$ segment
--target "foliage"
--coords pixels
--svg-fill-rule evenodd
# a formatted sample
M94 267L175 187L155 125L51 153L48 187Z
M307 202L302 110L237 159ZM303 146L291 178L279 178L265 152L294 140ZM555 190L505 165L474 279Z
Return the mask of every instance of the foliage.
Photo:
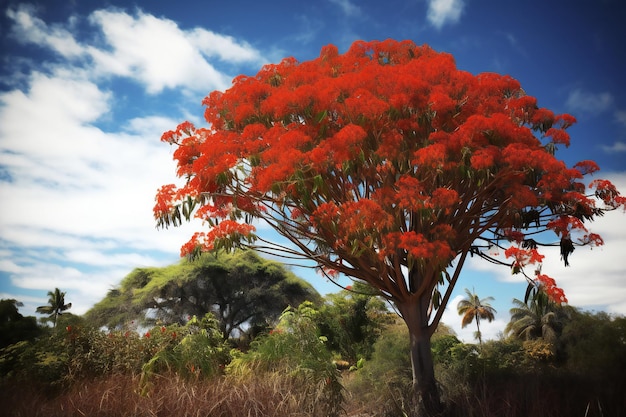
M453 353L454 348L462 344L456 336L452 334L445 334L432 338L432 344L433 358L435 363L442 364L447 364L453 361L452 351Z
M184 325L158 326L138 332L132 329L105 332L92 328L80 317L63 313L56 328L44 327L39 338L19 342L0 350L0 407L7 416L124 416L128 415L227 416L327 416L345 409L346 415L393 416L409 414L413 401L411 364L406 354L409 344L407 327L400 321L383 327L373 347L371 357L355 370L339 372L333 365L329 344L318 325L322 312L310 304L287 310L274 330L255 341L247 352L229 351L220 334L216 319L211 315L189 319ZM625 409L626 321L625 317L571 309L558 341L559 358L553 354L552 345L541 338L525 341L515 337L486 341L480 350L477 345L461 343L445 325L440 326L432 338L432 352L440 383L438 387L446 404L448 417L554 417L581 415L589 417L622 416ZM341 292L336 299L343 304L346 300ZM224 374L222 367L233 357Z
M411 391L412 380L411 363L406 351L410 349L406 326L400 322L395 322L384 329L382 333L373 345L373 352L370 359L364 362L362 368L357 370L355 376L347 385L348 391L353 392L362 404L368 404L367 409L376 415L387 416L405 415L410 406L412 400Z
M252 251L240 251L230 254L223 253L202 256L190 263L185 261L163 268L146 268L136 269L121 282L120 288L113 290L87 313L87 318L95 324L116 327L135 320L150 324L161 323L184 323L187 317L195 315L201 317L210 312L218 318L220 330L225 338L245 334L252 336L274 324L283 310L290 305L297 305L306 300L318 301L320 297L310 284L288 271L279 263L263 259Z
M2 299L0 302L0 349L21 341L31 340L38 336L41 332L36 323L36 318L31 316L25 317L19 313L18 308L24 304L14 299Z
M225 342L219 328L219 323L211 313L207 313L201 320L195 316L191 318L185 326L179 330L180 334L176 334L165 326L159 328L160 334L171 335L171 342L162 347L154 355L142 368L142 379L144 383L151 385L154 374L165 373L175 373L183 378L210 378L220 374L225 365L230 361L229 352L230 348Z
M250 352L237 354L227 368L227 372L231 377L244 379L255 378L284 378L295 381L296 386L300 386L300 395L307 400L304 409L311 416L336 416L340 414L343 397L339 373L332 361L332 355L325 344L326 338L320 334L315 318L319 313L310 302L305 302L296 309L289 308L282 314L278 325L268 334L253 341Z
M614 377L618 380L622 379L621 375L626 367L626 316L612 316L603 312L584 312L574 309L571 319L565 324L561 337L561 344L566 352L567 358L567 366L571 371L596 378L604 379Z
M36 312L41 314L45 314L49 315L48 319L52 321L54 327L56 327L58 318L63 312L71 308L72 303L65 303L65 292L61 292L57 287L54 291L48 291L48 297L49 295L48 305L40 306L36 308Z
M338 292L326 296L326 301L320 308L316 320L321 332L327 339L327 346L341 358L354 366L361 359L369 359L372 353L374 344L384 327L393 321L383 300L376 296L375 292L370 286L356 281L354 285Z
M564 325L569 319L571 312L571 308L558 304L551 300L544 291L538 290L527 302L523 302L517 299L513 299L514 307L510 309L511 319L505 328L505 332L518 339L528 341L540 338L549 343L556 345Z
M601 245L601 237L588 231L584 223L625 204L626 200L608 180L592 180L588 194L583 177L600 169L593 161L582 161L569 168L555 154L559 147L569 147L570 139L566 129L575 122L574 117L538 107L536 98L526 95L518 82L510 77L489 73L474 75L457 69L451 56L414 43L389 40L381 42L356 41L344 55L333 46L324 47L318 59L300 63L291 57L275 65L266 65L254 76L238 76L226 92L212 92L204 99L206 128L197 128L188 121L163 134L162 140L176 146L177 175L187 180L181 188L169 183L157 192L154 214L160 227L176 226L196 216L212 227L209 231L196 233L181 250L183 255L195 255L199 252L247 245L315 261L322 270L342 273L367 282L395 304L408 326L411 337L411 354L418 386L429 414L440 411L428 345L469 254L505 265L532 283L542 283L547 294L559 304L567 299L553 279L539 272L541 244L559 245L566 266L575 245ZM259 218L292 243L292 247L269 244L256 234L253 223ZM511 262L494 257L492 247L500 247ZM528 267L535 268L535 274L524 271Z

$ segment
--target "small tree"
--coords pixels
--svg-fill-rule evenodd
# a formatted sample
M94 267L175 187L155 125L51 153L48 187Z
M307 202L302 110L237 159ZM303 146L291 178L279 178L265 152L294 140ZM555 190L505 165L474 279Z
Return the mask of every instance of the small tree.
M602 244L600 236L587 232L584 222L626 203L611 182L597 179L590 184L596 198L587 194L583 176L599 170L593 161L583 161L570 168L554 156L558 147L568 147L570 139L566 130L576 119L538 107L536 99L525 94L519 83L510 77L490 73L475 75L457 69L451 56L414 43L389 40L382 42L357 42L343 55L333 46L324 47L318 59L300 63L291 58L263 67L256 76L238 76L226 92L214 91L203 101L208 128L197 128L187 121L162 136L162 140L177 147L178 175L188 181L179 189L173 183L158 190L154 212L159 227L178 225L194 216L208 223L209 232L196 233L182 249L182 255L243 245L311 260L332 277L338 272L366 282L394 304L409 328L414 386L428 415L442 413L429 343L467 258L472 255L511 267L531 281L543 281L550 296L562 303L566 298L553 280L543 274L525 274L524 266L541 264L540 244L559 244L565 261L575 245ZM289 246L268 242L255 233L254 221L260 219L289 241ZM494 257L492 247L500 247L513 262Z
M40 306L36 308L36 312L42 314L47 314L50 321L51 319L53 323L53 327L57 328L56 327L58 316L62 314L65 311L71 308L72 303L65 303L65 292L62 292L57 288L54 289L56 290L48 292L49 299L48 300L48 305Z
M468 289L464 289L467 297L459 302L457 306L458 314L462 316L462 329L473 321L476 321L477 329L476 335L479 341L479 343L482 347L482 337L480 329L480 320L484 319L490 322L494 320L496 310L488 302L493 301L493 297L489 297L481 299L474 292L470 292Z

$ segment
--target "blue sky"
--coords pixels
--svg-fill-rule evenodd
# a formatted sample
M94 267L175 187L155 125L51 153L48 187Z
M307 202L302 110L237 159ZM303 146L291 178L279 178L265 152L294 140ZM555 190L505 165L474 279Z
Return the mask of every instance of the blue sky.
M626 8L621 0L524 1L448 0L383 1L321 0L314 2L274 1L78 1L56 0L33 2L8 0L1 3L0 22L0 298L15 298L25 303L22 314L34 314L35 306L47 303L46 292L58 286L73 304L72 312L82 314L135 267L165 265L177 261L180 246L202 225L197 223L157 232L151 211L156 188L175 179L170 147L159 142L160 134L186 119L201 125L201 99L212 90L228 88L233 76L256 73L262 65L291 55L301 61L315 58L323 45L336 44L342 52L355 40L408 39L453 54L459 68L473 72L504 72L519 80L527 93L537 97L541 106L575 115L580 122L570 129L572 145L557 154L570 165L582 159L594 159L603 169L598 177L609 178L626 192L626 54ZM556 252L549 253L542 271L556 278L574 306L626 314L626 214L611 213L592 224L593 231L602 234L607 245L599 249L580 248L572 255L570 268L564 269ZM525 284L507 270L470 261L443 320L469 341L473 329L459 330L455 306L464 288L474 288L481 297L494 296L498 320L484 328L485 335L494 337L507 321L511 298L522 298ZM324 293L336 288L308 270L295 270Z

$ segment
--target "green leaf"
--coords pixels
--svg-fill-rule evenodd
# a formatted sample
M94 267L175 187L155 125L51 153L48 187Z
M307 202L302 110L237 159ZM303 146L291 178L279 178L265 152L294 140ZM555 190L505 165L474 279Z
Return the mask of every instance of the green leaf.
M327 110L323 110L323 111L317 114L315 118L315 123L319 124L320 123L327 117Z
M324 181L321 175L316 175L313 179L313 187L312 191L313 193L317 192L318 189L321 189L324 183Z
M441 294L437 288L434 289L432 300L434 309L437 310L441 305L442 298Z

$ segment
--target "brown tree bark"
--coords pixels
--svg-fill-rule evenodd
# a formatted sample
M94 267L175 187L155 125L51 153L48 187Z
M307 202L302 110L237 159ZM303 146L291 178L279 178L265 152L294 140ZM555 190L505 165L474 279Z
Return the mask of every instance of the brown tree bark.
M421 300L396 305L408 328L410 340L410 351L413 381L413 394L415 406L413 417L445 417L445 408L441 401L435 375L431 347L431 337L432 333L428 325L428 309L429 299Z

